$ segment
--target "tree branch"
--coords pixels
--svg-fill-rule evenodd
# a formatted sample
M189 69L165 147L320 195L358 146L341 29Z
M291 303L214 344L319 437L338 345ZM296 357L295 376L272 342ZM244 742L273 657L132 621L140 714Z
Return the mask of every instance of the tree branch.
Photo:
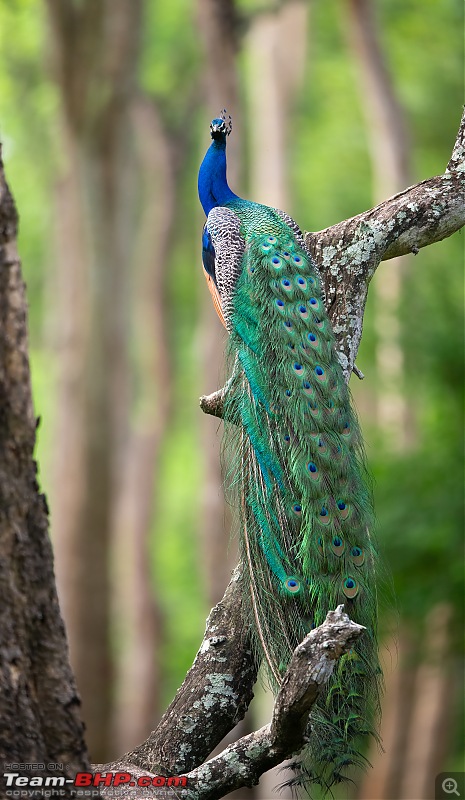
M340 604L335 611L329 612L324 623L310 632L294 652L275 702L271 723L233 743L217 756L186 774L187 789L177 791L179 797L194 797L198 800L215 800L240 787L256 785L261 774L300 751L307 741L307 730L309 714L321 690L331 675L336 661L355 644L365 628L351 621ZM97 771L117 770L135 774L131 755L109 765L94 767ZM116 798L127 794L127 787L106 787L100 790L104 798ZM161 797L160 790L144 789L142 793L130 792L136 800L140 797Z

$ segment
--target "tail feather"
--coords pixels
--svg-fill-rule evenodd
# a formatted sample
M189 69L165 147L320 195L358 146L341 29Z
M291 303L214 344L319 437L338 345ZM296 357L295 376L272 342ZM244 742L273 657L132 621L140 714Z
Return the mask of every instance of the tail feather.
M370 717L377 705L380 674L377 657L375 568L377 557L370 533L373 528L372 498L366 475L361 434L334 347L334 336L325 309L319 278L310 260L291 230L281 221L264 234L249 234L240 276L236 284L230 321L229 354L237 373L226 400L225 419L230 421L225 439L233 493L237 494L243 558L249 587L246 600L258 655L264 656L271 685L277 687L294 649L310 629L322 623L327 612L343 601L350 616L368 628L356 650L343 657L311 721L314 727L311 780L326 787L341 779L344 768L361 760L353 740L372 729Z

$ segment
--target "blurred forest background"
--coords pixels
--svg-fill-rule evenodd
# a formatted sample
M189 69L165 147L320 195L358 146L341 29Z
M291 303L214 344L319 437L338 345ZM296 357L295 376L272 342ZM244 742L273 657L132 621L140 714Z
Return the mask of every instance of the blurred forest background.
M0 134L8 178L20 212L20 247L30 306L30 342L36 414L41 415L37 451L42 486L49 499L59 593L86 721L91 759L105 762L132 748L149 734L193 661L209 608L221 597L236 559L221 488L219 421L201 414L197 397L221 386L224 333L215 316L200 267L200 239L203 217L196 191L197 168L209 143L209 120L226 106L235 126L229 144L230 183L239 194L286 209L305 230L318 230L362 211L408 185L444 171L453 146L463 103L463 10L460 0L293 0L279 3L263 0L1 0L0 5ZM433 798L435 774L442 769L462 769L463 733L461 674L463 539L463 393L462 288L463 237L460 233L413 256L382 264L370 290L363 342L356 362L367 378L350 381L363 425L369 464L374 477L379 536L397 600L383 603L386 681L383 724L384 754L372 749L373 771L348 792L359 798ZM246 724L256 727L267 722L270 702L261 697ZM265 779L253 797L269 799L279 778Z

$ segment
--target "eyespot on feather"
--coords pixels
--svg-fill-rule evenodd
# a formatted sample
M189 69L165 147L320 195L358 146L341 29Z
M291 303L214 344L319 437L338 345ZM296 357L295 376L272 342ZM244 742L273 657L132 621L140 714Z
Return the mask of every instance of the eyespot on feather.
M283 586L286 592L290 594L294 595L298 594L301 590L301 582L294 576L290 576L283 582Z
M344 553L345 547L345 543L343 539L339 536L335 536L332 541L332 550L335 555L339 557Z
M303 386L303 390L306 395L309 396L313 394L313 389L310 383L306 380L304 380L302 386Z
M350 506L342 500L338 500L337 505L338 511L340 518L344 520L348 518L350 511Z
M299 275L296 275L294 279L295 284L301 291L305 291L307 288L307 281L303 276Z
M345 596L349 599L353 599L357 596L359 589L359 585L357 581L352 577L348 576L344 581L342 585L342 590Z
M355 566L359 567L363 565L365 560L365 555L363 549L357 546L353 546L350 552L351 559Z
M317 480L319 477L319 472L317 467L315 463L311 461L307 463L307 470L313 480Z
M292 507L292 511L298 516L301 516L302 512L302 506L299 504L301 503L294 503Z
M319 522L324 525L328 525L331 521L331 516L328 510L325 506L322 506L319 516Z
M282 269L284 265L283 261L279 256L275 254L270 260L270 263L273 269L278 271Z

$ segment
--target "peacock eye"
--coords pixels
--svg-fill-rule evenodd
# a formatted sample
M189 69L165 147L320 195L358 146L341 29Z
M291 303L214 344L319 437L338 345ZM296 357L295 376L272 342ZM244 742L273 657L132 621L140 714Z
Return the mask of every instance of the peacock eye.
M300 591L301 587L301 583L298 579L294 577L289 577L284 583L285 588L292 594L296 594Z
M358 593L359 589L357 581L353 578L349 576L344 581L342 586L342 590L345 596L349 599L355 598Z

